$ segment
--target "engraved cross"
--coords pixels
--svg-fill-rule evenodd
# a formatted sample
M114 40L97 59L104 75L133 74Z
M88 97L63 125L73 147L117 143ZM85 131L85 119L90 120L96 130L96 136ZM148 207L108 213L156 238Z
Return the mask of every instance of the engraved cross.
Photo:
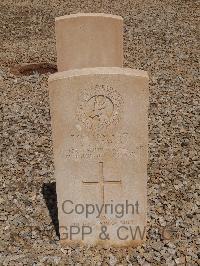
M88 185L99 184L101 189L101 196L103 204L105 204L105 184L121 184L121 180L105 180L104 177L103 166L103 162L99 162L99 181L82 181L83 184Z

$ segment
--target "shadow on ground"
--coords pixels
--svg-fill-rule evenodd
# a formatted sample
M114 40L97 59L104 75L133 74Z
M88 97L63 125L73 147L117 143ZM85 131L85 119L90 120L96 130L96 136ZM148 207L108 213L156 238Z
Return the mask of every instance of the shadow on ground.
M59 229L58 214L57 201L56 186L56 182L51 182L53 183L44 183L42 189L42 193L46 203L47 207L49 211L50 216L52 220L52 222L54 226L55 232L56 230L56 234L59 238Z

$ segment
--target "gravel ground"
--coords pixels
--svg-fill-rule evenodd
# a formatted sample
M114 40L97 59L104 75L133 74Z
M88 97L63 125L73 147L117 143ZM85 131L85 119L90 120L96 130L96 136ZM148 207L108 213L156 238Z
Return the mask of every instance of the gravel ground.
M0 60L1 64L0 77L1 97L3 104L3 118L1 118L3 129L1 180L1 254L1 265L130 265L193 265L200 265L198 258L199 203L198 192L199 173L198 168L199 138L198 117L199 113L198 76L198 1L187 1L153 0L85 1L73 0L69 1L23 0L2 0L0 4L1 38ZM149 140L148 191L148 238L145 244L135 249L129 248L125 249L75 246L63 248L60 246L56 232L57 228L54 168L52 158L52 145L47 85L48 73L39 73L35 64L33 70L16 75L12 68L17 64L45 62L47 65L56 63L54 27L54 17L77 12L100 12L111 13L123 16L125 25L124 40L125 66L147 70L150 76ZM46 72L53 70L48 68Z

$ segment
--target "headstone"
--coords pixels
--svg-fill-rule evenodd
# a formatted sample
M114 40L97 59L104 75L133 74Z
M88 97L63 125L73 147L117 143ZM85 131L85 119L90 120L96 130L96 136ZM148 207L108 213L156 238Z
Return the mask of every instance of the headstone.
M78 243L91 244L102 244L106 246L135 246L145 241L147 200L146 196L148 128L147 124L148 101L148 76L145 71L116 67L93 67L88 68L69 70L51 75L49 79L49 91L52 122L55 169L59 224L61 242L68 244Z
M123 22L122 17L113 15L103 14L72 14L74 15L64 16L56 18L56 36L57 58L58 71L87 67L122 67L123 61Z

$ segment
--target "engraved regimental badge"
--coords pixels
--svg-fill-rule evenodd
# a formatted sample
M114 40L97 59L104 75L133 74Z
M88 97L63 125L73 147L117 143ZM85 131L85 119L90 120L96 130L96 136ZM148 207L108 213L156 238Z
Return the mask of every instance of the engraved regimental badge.
M77 114L78 112L78 120L88 129L94 132L100 132L106 130L106 129L115 126L119 122L122 110L123 99L119 93L110 86L102 85L97 85L90 89L85 90L81 91L80 96L78 109Z

